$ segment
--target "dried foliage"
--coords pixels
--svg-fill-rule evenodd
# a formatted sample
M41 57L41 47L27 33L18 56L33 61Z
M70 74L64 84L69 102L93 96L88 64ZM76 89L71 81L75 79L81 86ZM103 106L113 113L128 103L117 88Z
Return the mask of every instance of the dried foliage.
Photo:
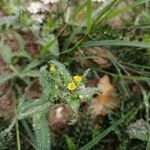
M115 95L114 97L115 92L115 88L114 87L110 82L110 78L106 75L104 75L104 76L100 78L97 86L102 92L103 93L98 93L95 97L91 105L91 107L94 118L97 116L103 116L107 115L109 111L115 109L118 105L118 99Z

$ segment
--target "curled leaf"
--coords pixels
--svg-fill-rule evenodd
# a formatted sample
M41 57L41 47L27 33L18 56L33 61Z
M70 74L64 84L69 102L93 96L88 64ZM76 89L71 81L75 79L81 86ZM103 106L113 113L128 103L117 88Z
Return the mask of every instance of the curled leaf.
M115 88L114 87L110 82L110 80L108 76L107 75L103 75L105 76L101 77L97 86L102 92L103 93L98 93L92 102L91 107L94 118L95 117L101 115L99 116L104 116L111 110L112 110L117 107L118 102L117 97L112 94L115 92Z

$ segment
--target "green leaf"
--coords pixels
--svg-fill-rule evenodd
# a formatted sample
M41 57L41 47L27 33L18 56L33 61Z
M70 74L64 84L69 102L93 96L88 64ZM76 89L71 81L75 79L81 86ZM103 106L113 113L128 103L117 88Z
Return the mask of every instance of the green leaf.
M31 70L33 71L23 72L20 74L22 78L27 77L39 77L40 71L35 70Z
M96 17L94 19L94 24L97 25L101 23L104 19L104 18L108 16L108 14L110 14L117 5L115 4L119 3L119 0L107 0L109 1L105 1L98 9L93 12L92 16L92 18L95 13Z
M86 98L86 100L91 99L93 95L97 93L99 90L98 88L84 88L86 89L81 89L80 92L80 98L85 100Z
M16 52L15 52L11 55L14 57L24 57L29 59L30 60L31 60L31 56L27 51L21 50Z
M16 32L13 32L17 41L18 41L19 46L20 50L24 50L25 46L25 44L24 40L21 36L21 35Z
M52 63L57 66L58 71L59 71L61 76L62 76L64 81L67 83L71 81L72 79L71 75L70 74L63 64L60 63L56 61L49 61Z
M23 106L19 106L18 111L19 112L18 117L19 120L30 117L40 112L45 112L45 110L48 110L50 108L51 104L50 102L46 102L42 99L38 99L32 102L27 101L23 103Z
M78 34L82 32L81 28L82 29L80 26L76 26L78 27L73 28L73 30L69 37L65 39L64 45L62 51L67 51L68 49L68 48L77 34Z
M91 17L92 11L92 1L91 0L87 0L87 19L86 23L87 29L87 33L90 32L92 21Z
M134 139L138 139L144 141L148 141L148 135L149 137L148 130L148 126L147 122L142 119L138 120L137 121L133 123L128 126L127 132L132 140L132 137Z
M66 141L68 149L69 150L76 150L75 144L74 143L71 137L67 136L66 137Z
M1 74L0 77L0 85L7 81L8 80L15 77L16 75L16 73L3 73L5 74Z
M50 133L48 125L48 122L44 114L45 113L39 114L41 113L37 114L32 117L33 119L33 127L35 134L36 140L36 144L37 150L50 150L51 148L50 137Z
M128 41L114 40L102 40L100 41L89 41L82 44L81 47L85 47L96 46L120 46L135 47L146 48L150 48L150 43L142 42L132 41Z
M12 52L10 48L11 47L9 47L6 45L0 44L0 53L3 59L7 64L11 64L12 58Z
M36 59L32 61L25 67L24 72L27 72L36 67L40 65L43 61Z
M43 47L41 53L41 55L46 54L44 53L50 52L50 54L56 57L59 55L59 45L57 39L53 34L49 34L49 35L44 37L40 42Z
M126 12L132 9L137 6L145 3L149 1L150 1L150 0L138 0L134 1L128 4L127 7L122 8L118 9L114 9L109 15L106 19L108 20L109 19L124 13L125 12Z
M138 107L139 108L135 108L130 111L120 119L114 123L108 128L102 132L101 132L88 143L79 149L80 150L88 150L92 148L94 146L102 139L108 134L112 131L118 126L122 123L126 121L126 119L127 121L129 117L130 119L130 116L136 112L138 112L136 111L140 108Z
M85 78L86 78L90 71L91 71L90 67L89 69L87 69L84 73L82 77Z
M3 27L1 26L6 25L6 27L10 27L12 25L17 21L17 17L15 16L3 16L5 17L0 17L0 27Z

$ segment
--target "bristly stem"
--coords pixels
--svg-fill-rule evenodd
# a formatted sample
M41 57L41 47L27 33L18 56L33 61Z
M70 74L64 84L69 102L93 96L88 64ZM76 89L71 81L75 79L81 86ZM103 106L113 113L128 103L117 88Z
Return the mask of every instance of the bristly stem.
M14 95L13 99L14 105L15 115L15 119L16 133L17 147L18 150L21 150L20 137L19 130L18 117L17 111L16 108L16 98Z
M147 143L146 150L149 150L150 148L150 114L149 116L150 112L150 109L149 111L150 107L150 103L149 102L150 98L150 94L143 90L143 97L145 106L146 114L146 120L148 128L148 139Z

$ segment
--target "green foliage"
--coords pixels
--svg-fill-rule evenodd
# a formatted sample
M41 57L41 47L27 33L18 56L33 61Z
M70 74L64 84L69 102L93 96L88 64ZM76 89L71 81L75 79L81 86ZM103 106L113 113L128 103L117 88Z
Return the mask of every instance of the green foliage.
M50 140L50 133L47 120L46 119L44 113L40 113L33 115L33 128L35 133L36 141L36 146L37 148L35 149L40 150L49 150L51 149L50 146L51 143L50 142L51 138Z
M69 150L76 150L75 145L72 139L73 138L71 138L68 136L66 136L66 141L68 149Z
M92 8L92 1L91 0L87 0L87 32L90 32L91 24L91 22L92 18L91 20Z
M3 26L4 27L8 28L16 22L18 18L14 16L4 16L6 17L1 17L0 20L0 28L1 30Z
M45 33L40 41L40 43L43 47L42 52L41 50L41 54L46 54L44 53L48 52L53 56L57 57L59 54L59 47L57 39L53 34L51 34L45 35Z
M92 95L96 93L99 90L96 88L84 88L84 90L82 90L84 86L84 81L79 83L80 84L76 84L76 86L75 90L71 91L67 87L69 83L74 82L75 82L73 78L64 65L56 61L51 61L50 64L50 66L56 67L56 71L54 72L48 72L49 68L48 66L45 66L41 68L40 78L39 78L41 86L42 86L42 95L41 99L46 100L44 101L49 101L52 103L65 103L69 105L72 108L75 119L76 119L77 112L81 101L86 101L89 99L91 99ZM81 77L82 79L82 76Z
M127 46L131 47L135 47L146 48L150 48L150 44L147 42L148 43L144 42L131 41L127 41L113 40L104 40L100 41L89 41L85 43L84 42L82 46L84 47L91 46L126 46L129 47Z
M130 138L137 139L145 141L148 141L149 131L148 132L148 127L147 123L143 120L137 120L137 121L129 125L128 130L127 131L130 137Z
M0 44L0 53L3 59L7 64L11 64L12 58L12 53L10 47L6 46L7 45Z
M32 27L37 23L32 19L32 14L27 11L24 5L28 5L33 0L0 0L0 54L9 73L2 73L0 76L0 86L9 80L11 84L10 90L16 95L17 102L12 102L16 108L16 112L12 121L9 120L10 125L6 129L2 128L0 134L0 149L15 149L17 144L25 144L33 147L21 147L23 150L28 149L49 150L55 142L55 150L59 142L58 148L72 150L79 149L96 149L96 144L99 149L112 149L114 139L117 149L144 149L146 142L148 150L150 146L149 129L149 96L141 95L141 89L149 91L149 83L150 79L149 70L150 59L149 28L150 24L149 5L149 0L143 0L129 1L125 6L117 7L124 1L114 0L106 0L105 2L93 3L92 0L81 1L73 0L66 0L57 5L57 9L55 13L51 12L53 4L47 5L51 9L39 13L45 16L43 22L39 24L39 30L35 32ZM109 114L104 120L101 129L95 129L94 122L91 118L86 119L82 119L83 124L81 124L81 120L77 121L77 117L80 107L81 102L91 102L93 94L100 92L97 88L85 87L86 80L89 70L84 72L85 68L92 68L93 73L89 80L97 79L104 74L108 74L111 76L116 88L120 91L119 95L121 101L118 108L115 113ZM71 120L71 124L65 134L59 135L60 140L51 142L53 139L48 127L48 114L50 109L61 103L65 104L70 108L72 116ZM110 67L104 69L93 63L89 65L83 62L89 59L84 53L84 48L93 47L102 47L106 47L113 57L109 59ZM33 56L28 52L28 46L19 31L30 32L35 38L35 42L38 46L40 50L39 55ZM34 81L39 80L41 87L42 94L40 98L30 101L25 95L25 89ZM108 21L111 19L120 24L120 15L125 15L129 12L133 20L128 20L120 27L113 29ZM18 50L14 52L11 49L5 42L5 36L10 33L14 35L18 45ZM63 64L67 64L74 72L78 72L78 75L83 73L81 82L76 83L72 75ZM22 141L16 144L16 140L11 138L11 132L16 123L16 134L22 135L17 137L17 141ZM144 118L142 126L136 122L128 125L131 120L139 120L139 112L141 117ZM68 84L73 82L75 83L75 88L72 90L68 89ZM136 104L145 101L140 110L136 108ZM49 71L51 66L56 67L55 71ZM7 91L2 92L2 96L7 96ZM26 130L25 135L22 134L22 128ZM54 60L49 62L47 61L58 58L60 62ZM9 145L10 143L15 144L10 148ZM34 52L34 45L28 45L32 47ZM1 16L3 9L5 14ZM128 82L132 82L131 87L130 86ZM81 62L78 57L78 56L81 56ZM115 17L119 18L119 20L115 20ZM138 143L141 139L141 144ZM94 132L98 133L96 136ZM129 95L128 99L126 95ZM135 86L132 85L134 82ZM26 123L21 122L26 121Z
M8 143L10 143L13 137L11 134L13 133L10 133L6 135L0 134L0 149L2 150L6 150L10 147L11 147L12 144L9 145Z
M122 123L128 121L133 114L137 112L137 110L141 107L138 106L137 108L130 110L127 114L123 116L124 117L120 119L114 123L108 128L102 132L101 132L88 143L79 149L82 150L88 150L92 148L94 146L103 138L110 132L113 130Z
M47 114L51 106L53 106L58 103L64 103L68 105L72 110L72 123L76 122L79 106L82 100L87 101L85 100L91 99L93 94L94 94L98 91L97 88L85 88L83 93L80 88L84 86L84 82L79 83L76 85L77 87L74 91L70 91L67 88L68 83L72 82L73 78L64 65L56 61L51 61L49 66L45 66L41 67L39 75L39 81L41 85L42 94L40 98L40 99L33 101L34 102L27 101L25 97L20 97L18 106L17 110L18 114L17 118L20 120L26 118L32 117L33 121L32 123L35 134L36 140L36 144L37 149L42 150L49 150L50 148L50 135L48 125L48 120L46 120L46 112ZM55 67L56 70L53 72L49 71L49 67L51 67L51 66ZM70 146L71 142L68 138L67 138L67 142ZM87 74L88 70L84 75L84 79ZM31 67L32 69L32 64Z

